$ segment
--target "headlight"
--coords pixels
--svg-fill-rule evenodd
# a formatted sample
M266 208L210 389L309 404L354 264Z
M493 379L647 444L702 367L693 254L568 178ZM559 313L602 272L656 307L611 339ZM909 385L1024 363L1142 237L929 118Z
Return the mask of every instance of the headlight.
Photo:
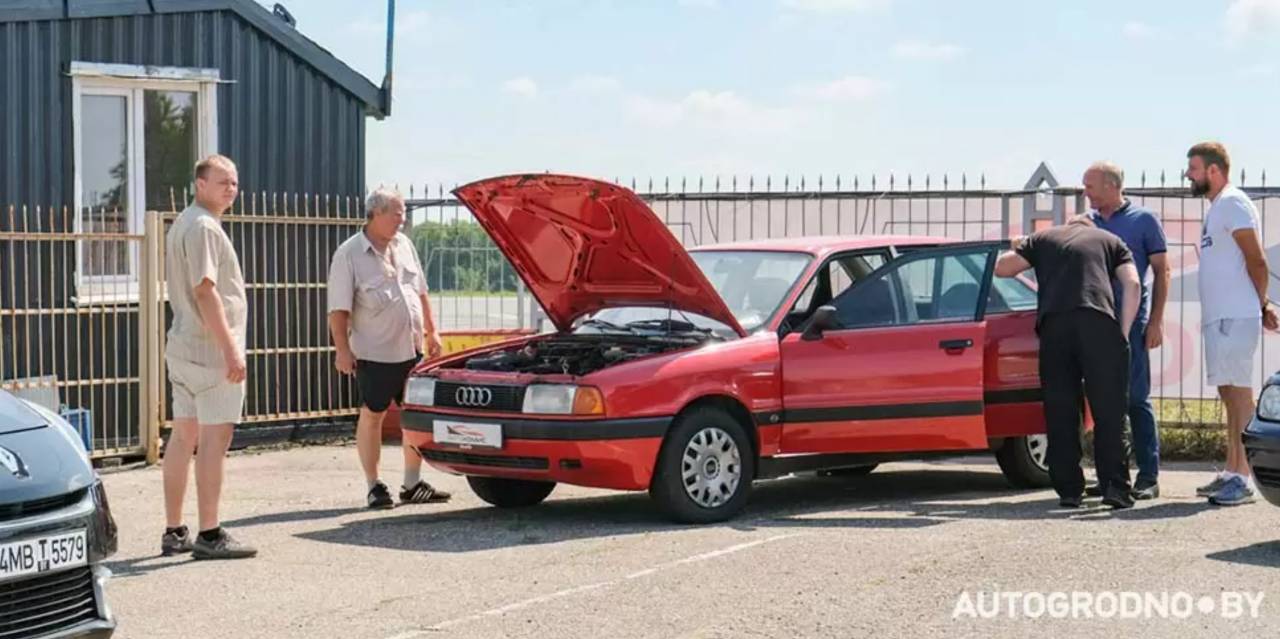
M407 381L405 393L405 403L424 406L430 406L434 405L434 398L436 382L435 378L429 377L412 377Z
M535 384L526 388L522 410L526 413L545 414L603 415L605 411L602 395L597 388L569 385Z
M1270 421L1276 421L1280 422L1280 385L1270 385L1265 388L1261 394L1258 404L1258 415L1263 419Z

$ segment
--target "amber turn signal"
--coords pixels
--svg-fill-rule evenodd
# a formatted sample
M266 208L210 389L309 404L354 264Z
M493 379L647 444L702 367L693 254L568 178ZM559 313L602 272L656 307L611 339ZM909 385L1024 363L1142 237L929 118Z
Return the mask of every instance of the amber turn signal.
M590 387L585 387L581 386L577 388L574 400L573 409L573 415L603 415L605 411L604 403L602 395L598 389Z

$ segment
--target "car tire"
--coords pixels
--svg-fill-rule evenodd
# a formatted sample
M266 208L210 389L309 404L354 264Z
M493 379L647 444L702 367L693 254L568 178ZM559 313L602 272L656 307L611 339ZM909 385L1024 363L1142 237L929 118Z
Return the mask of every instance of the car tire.
M556 486L556 482L550 482L476 476L468 476L467 480L473 492L484 501L492 505L503 508L517 508L533 506L545 500Z
M868 464L862 465L838 468L825 469L817 472L817 475L821 477L855 477L866 476L875 470L879 464Z
M680 523L712 523L730 519L744 507L752 486L756 460L745 426L723 410L711 407L695 408L680 416L663 441L649 494L669 518Z
M995 454L998 463L1007 481L1016 488L1043 488L1051 486L1047 463L1047 437L1043 435L1028 436L1007 438Z

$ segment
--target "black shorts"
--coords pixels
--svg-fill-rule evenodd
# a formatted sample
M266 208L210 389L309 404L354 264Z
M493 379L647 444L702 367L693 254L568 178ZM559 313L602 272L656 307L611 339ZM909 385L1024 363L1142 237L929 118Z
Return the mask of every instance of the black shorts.
M403 403L405 386L410 373L422 357L420 353L415 358L399 363L389 363L361 360L357 361L356 372L357 384L361 405L374 412L380 413L386 411L393 400L399 405Z

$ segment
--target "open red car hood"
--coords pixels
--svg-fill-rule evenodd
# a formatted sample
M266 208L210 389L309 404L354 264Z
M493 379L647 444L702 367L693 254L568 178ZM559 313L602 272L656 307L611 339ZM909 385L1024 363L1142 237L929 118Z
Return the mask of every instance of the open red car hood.
M577 317L610 307L628 306L667 307L696 313L726 324L743 336L745 332L700 269L663 223L642 200L627 188L592 179L561 175L537 174L490 178L459 187L453 192L469 209L505 255L557 327L566 332Z

